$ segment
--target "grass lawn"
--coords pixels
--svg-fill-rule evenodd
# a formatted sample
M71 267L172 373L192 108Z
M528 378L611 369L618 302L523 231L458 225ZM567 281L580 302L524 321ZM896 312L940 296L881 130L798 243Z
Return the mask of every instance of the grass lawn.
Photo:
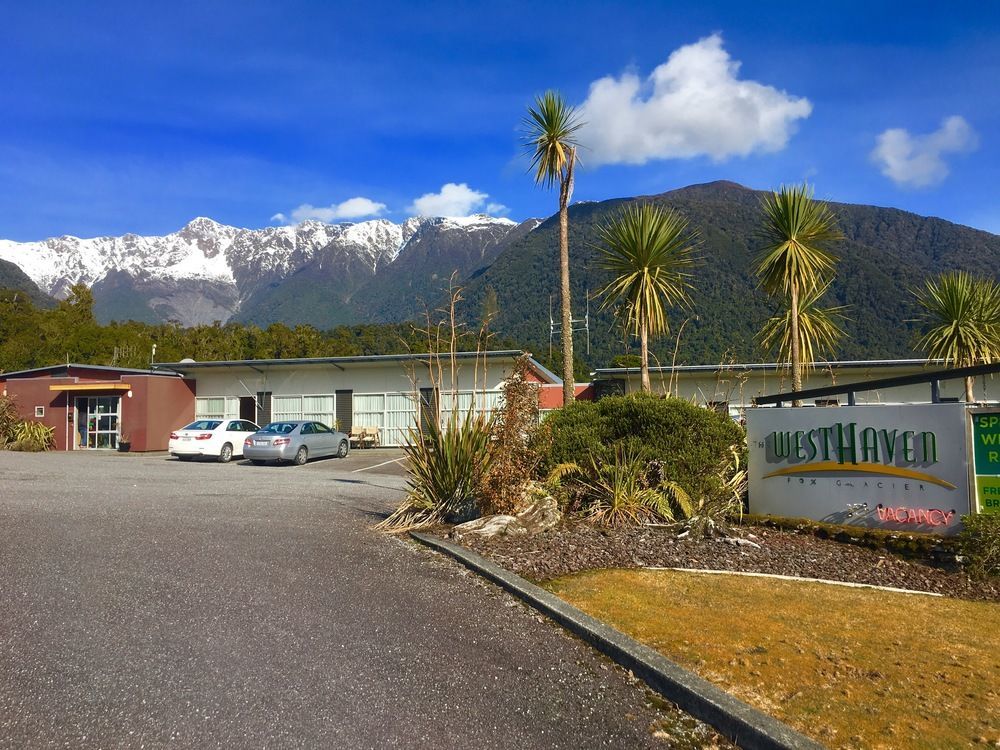
M667 571L603 570L573 575L545 583L547 588L570 603L626 633L760 709L780 719L831 748L953 748L984 741L1000 745L1000 605L794 581Z

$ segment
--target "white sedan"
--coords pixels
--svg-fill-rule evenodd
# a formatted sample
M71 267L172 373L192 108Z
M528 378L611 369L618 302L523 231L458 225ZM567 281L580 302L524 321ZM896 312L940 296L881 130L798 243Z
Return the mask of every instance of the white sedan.
M242 456L244 443L248 435L260 430L257 425L247 420L227 419L201 419L171 433L168 446L169 453L183 461L192 459L198 456L212 456L222 463L230 462L234 455Z

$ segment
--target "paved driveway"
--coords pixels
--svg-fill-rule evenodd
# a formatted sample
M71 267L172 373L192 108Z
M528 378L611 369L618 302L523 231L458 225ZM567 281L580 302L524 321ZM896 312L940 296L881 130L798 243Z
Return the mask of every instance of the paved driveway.
M330 461L299 468L180 462L164 456L0 453L0 747L298 747L571 748L663 746L650 729L672 718L649 705L646 690L575 639L456 565L410 543L373 533L368 527L400 497L401 476L339 470Z

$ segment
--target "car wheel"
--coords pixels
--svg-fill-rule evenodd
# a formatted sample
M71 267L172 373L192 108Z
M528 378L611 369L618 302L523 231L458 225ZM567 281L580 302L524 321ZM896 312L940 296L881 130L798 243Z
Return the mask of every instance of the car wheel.
M180 455L176 457L179 459L177 460L184 461L190 461L195 457L188 455Z
M256 466L261 466L267 463L263 460L259 459L251 459L251 463Z
M348 454L349 448L347 440L340 442L338 449L337 456L340 458L345 458Z
M296 453L294 458L293 463L300 466L306 464L308 457L308 451L305 446L301 446Z
M233 455L233 448L231 444L227 443L222 447L218 459L219 463L228 463L232 459Z

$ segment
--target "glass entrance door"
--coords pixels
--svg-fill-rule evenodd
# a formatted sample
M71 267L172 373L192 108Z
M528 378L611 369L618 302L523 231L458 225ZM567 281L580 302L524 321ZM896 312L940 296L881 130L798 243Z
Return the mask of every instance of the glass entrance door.
M120 396L115 396L77 397L77 410L79 442L80 448L95 449L116 449L118 445L120 424Z

